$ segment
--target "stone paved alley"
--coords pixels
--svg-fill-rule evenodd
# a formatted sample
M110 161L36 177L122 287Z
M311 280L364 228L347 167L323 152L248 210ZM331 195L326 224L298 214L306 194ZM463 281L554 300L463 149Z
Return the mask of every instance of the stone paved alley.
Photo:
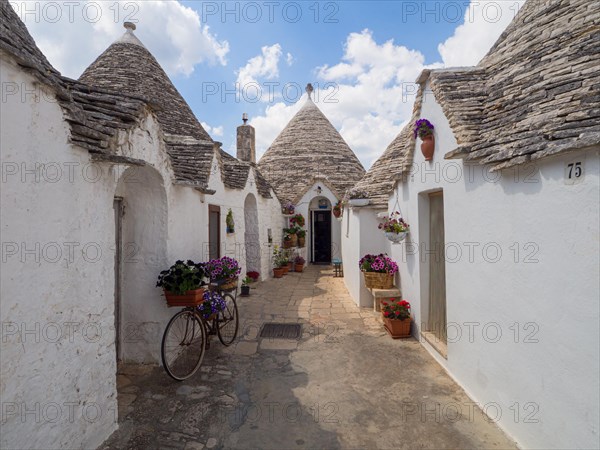
M200 369L191 379L181 382L171 381L162 368L145 366L123 366L119 378L119 428L102 448L166 448L189 449L216 448L294 449L311 448L343 449L458 448L515 448L515 444L494 424L489 422L459 387L416 340L391 340L373 310L357 308L344 287L343 278L334 278L332 269L309 265L303 274L291 273L283 278L254 284L249 298L238 298L241 335L231 347L225 349L215 337ZM258 338L259 327L265 322L284 322L303 323L303 337L298 340Z

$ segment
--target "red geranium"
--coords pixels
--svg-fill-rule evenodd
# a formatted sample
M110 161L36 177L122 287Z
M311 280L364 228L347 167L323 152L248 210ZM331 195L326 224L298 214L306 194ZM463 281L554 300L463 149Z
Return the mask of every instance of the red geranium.
M409 302L405 300L397 301L394 298L390 299L392 303L382 302L382 309L383 313L386 318L393 319L402 320L410 318L410 309L411 307Z

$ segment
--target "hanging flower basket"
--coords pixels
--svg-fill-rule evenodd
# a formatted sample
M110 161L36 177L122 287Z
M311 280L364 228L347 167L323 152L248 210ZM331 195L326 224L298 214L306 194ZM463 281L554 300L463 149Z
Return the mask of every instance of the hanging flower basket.
M385 235L388 240L394 243L399 243L403 241L406 237L408 235L408 231L398 233L390 232L385 232Z
M169 307L191 307L200 305L203 301L203 296L206 290L205 288L198 288L200 289L191 290L184 293L186 294L180 295L174 294L166 290L164 292L167 303Z
M394 286L394 275L385 273L369 272L363 272L365 281L365 286L370 289L392 289Z

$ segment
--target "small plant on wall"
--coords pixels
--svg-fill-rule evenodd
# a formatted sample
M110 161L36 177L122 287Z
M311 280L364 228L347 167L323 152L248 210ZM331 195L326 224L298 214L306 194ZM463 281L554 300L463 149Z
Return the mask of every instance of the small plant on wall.
M285 215L293 215L295 211L295 205L293 204L289 201L285 201L282 205L282 213Z
M302 228L305 226L305 219L302 214L297 214L290 218L290 223L292 226L296 226Z
M229 235L230 234L235 232L235 224L232 211L233 210L229 209L226 218L226 231Z
M426 119L420 119L416 121L414 129L414 135L415 139L417 136L423 141L421 145L421 150L427 162L432 160L435 147L434 132L434 126L431 122Z
M343 203L341 200L337 202L332 211L334 216L334 217L338 219L342 217L343 211Z

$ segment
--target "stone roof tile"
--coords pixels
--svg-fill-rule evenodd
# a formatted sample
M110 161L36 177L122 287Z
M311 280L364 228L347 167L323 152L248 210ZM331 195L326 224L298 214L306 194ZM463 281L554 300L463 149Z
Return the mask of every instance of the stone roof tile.
M279 199L297 202L315 177L326 180L336 190L335 194L341 198L366 172L354 153L326 117L309 97L306 102L298 112L290 121L262 157L258 164L260 171L273 187Z

